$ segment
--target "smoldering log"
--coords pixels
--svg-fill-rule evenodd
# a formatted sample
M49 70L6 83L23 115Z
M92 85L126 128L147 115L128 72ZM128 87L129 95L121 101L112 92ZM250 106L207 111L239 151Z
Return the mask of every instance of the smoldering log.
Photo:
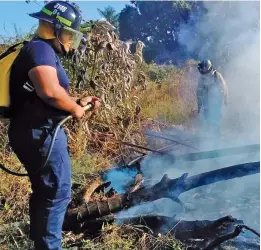
M122 210L145 202L152 201L163 198L168 198L174 201L179 202L178 198L180 194L195 188L206 185L230 179L256 174L260 172L260 162L253 162L249 163L241 164L207 172L189 177L188 176L187 172L180 177L175 179L171 179L165 174L160 182L149 188L143 187L131 193L119 194L110 198L85 202L77 208L68 210L65 216L64 229L67 230L71 230L71 228L77 227L81 223L96 218L111 214Z
M73 209L68 209L65 215L64 223L62 228L66 231L71 231L76 230L78 229L80 224L87 221L113 213L117 212L126 208L130 206L128 198L128 195L124 194L125 195L116 195L110 198L101 200L95 200L87 202L81 203L83 204L78 207Z
M160 233L164 235L170 235L191 249L201 249L208 250L213 249L222 243L230 239L237 237L242 230L245 229L249 230L260 237L259 233L245 225L244 225L242 220L238 220L231 216L227 216L214 220L188 221L182 220L178 220L174 217L152 215L138 216L140 217L119 218L114 215L109 215L83 223L82 228L85 234L91 237L97 237L104 223L112 224L116 220L118 225L126 224L136 226L134 225L139 225L139 229L143 229L143 231L156 237ZM248 243L255 244L255 248L259 246L258 240L253 241L250 238Z
M233 216L226 216L213 221L211 220L192 221L178 220L174 217L160 216L140 216L142 217L122 218L118 218L118 223L126 224L139 225L143 225L145 230L147 228L147 233L151 233L156 236L160 233L170 235L177 239L182 243L187 246L192 247L189 249L201 249L208 250L213 249L225 241L233 238L238 236L243 228L248 228L247 226L243 225L243 221L232 217Z
M156 236L159 232L164 233L169 233L177 238L182 240L186 240L189 238L199 238L203 236L202 232L204 231L204 238L213 238L216 232L212 232L211 230L219 227L226 224L241 224L244 222L241 220L237 220L231 216L227 216L211 221L209 220L193 221L177 220L175 217L151 215L145 215L145 216L125 218L117 218L118 223L123 224L144 225L151 229Z

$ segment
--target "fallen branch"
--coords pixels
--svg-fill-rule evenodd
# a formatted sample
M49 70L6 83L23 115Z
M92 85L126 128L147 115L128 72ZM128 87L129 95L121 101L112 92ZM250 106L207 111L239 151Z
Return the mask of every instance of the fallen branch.
M164 175L160 182L156 184L150 188L145 188L138 190L130 195L133 203L140 203L146 201L151 201L163 198L169 198L173 200L177 200L180 194L195 188L202 186L207 185L221 181L237 178L258 173L260 172L260 162L251 162L253 163L248 163L236 165L220 169L215 170L200 174L189 177L187 173L183 174L181 177L174 179L169 179L167 175Z
M103 224L113 224L116 220L118 225L127 224L140 228L146 233L150 234L157 238L160 232L160 234L173 237L192 250L211 250L218 246L222 243L230 239L237 237L242 230L243 229L248 229L248 227L242 224L244 222L236 219L231 216L227 216L211 221L212 220L192 221L178 220L174 217L151 215L137 217L123 218L118 218L113 215L109 215L83 223L82 230L91 237L97 237Z
M64 228L73 228L78 226L78 224L100 217L123 210L123 209L131 207L145 202L152 201L163 198L168 198L176 202L180 202L178 198L180 194L195 188L225 180L227 180L255 174L260 172L260 162L253 162L249 163L241 164L204 173L188 177L187 172L180 177L175 179L169 179L167 175L164 175L160 182L149 188L143 187L131 193L119 194L107 199L103 199L86 202L77 208L69 209L65 216Z
M241 233L244 228L250 230L250 231L254 230L244 225L237 225L234 230L233 232L229 233L226 234L218 237L211 242L209 243L207 247L203 248L203 250L212 250L216 248L218 246L224 242L230 239L232 239L236 237ZM257 232L256 233L259 235Z
M250 231L256 235L260 238L260 233L259 233L255 230L245 225L242 225L242 228L246 229Z
M198 249L202 249L207 250L213 249L225 241L233 238L238 236L238 235L245 226L246 225L237 225L243 223L242 221L236 219L231 216L226 216L213 221L208 220L196 221L190 221L176 220L175 217L155 216L141 216L143 217L123 218L124 219L119 218L118 222L126 224L143 225L149 228L147 232L157 236L159 232L163 234L170 235L177 239L194 250ZM230 232L234 229L233 233Z

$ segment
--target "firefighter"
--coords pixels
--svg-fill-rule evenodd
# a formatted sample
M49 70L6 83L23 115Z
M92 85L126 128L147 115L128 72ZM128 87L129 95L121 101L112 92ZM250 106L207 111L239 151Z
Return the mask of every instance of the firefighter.
M202 108L203 112L205 128L208 131L216 133L220 133L220 125L222 114L222 108L223 104L227 105L228 91L227 86L225 81L222 75L218 71L214 69L212 64L210 60L202 60L197 66L200 73L200 77L198 83L197 92L197 96L198 112L199 114Z
M67 54L70 49L77 49L83 35L79 30L82 18L79 10L74 4L64 1L49 1L39 12L28 15L39 20L39 25L35 37L22 48L11 69L10 80L11 116L8 134L11 146L19 159L24 165L29 175L32 191L29 203L30 227L30 237L33 241L35 250L61 250L62 226L67 206L71 198L71 169L67 143L67 137L63 129L59 130L50 156L46 166L38 171L47 154L52 137L53 130L58 122L70 113L75 119L81 119L85 112L82 107L91 102L95 110L100 104L98 98L89 96L77 101L67 93L70 81L59 59L58 54Z

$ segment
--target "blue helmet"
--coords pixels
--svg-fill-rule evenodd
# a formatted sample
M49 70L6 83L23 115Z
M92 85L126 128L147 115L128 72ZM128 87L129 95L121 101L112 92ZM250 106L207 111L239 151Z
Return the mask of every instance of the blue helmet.
M72 48L77 49L81 41L83 34L79 30L81 25L82 17L81 13L76 4L65 1L50 1L38 12L29 14L31 17L50 23L54 25L55 36L59 39L59 37L63 31L71 32L73 36Z

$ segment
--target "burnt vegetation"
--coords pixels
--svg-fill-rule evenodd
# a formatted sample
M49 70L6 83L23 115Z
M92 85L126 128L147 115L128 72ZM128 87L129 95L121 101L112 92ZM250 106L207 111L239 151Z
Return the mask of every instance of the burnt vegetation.
M179 136L162 136L161 131L179 128L186 130L191 129L196 135L199 129L192 126L190 121L194 118L196 111L195 88L198 76L196 64L200 48L198 46L193 53L189 53L178 41L180 25L189 23L193 26L207 10L201 2L139 2L133 1L132 5L126 6L118 16L110 7L101 12L111 23L105 20L85 22L81 28L86 37L79 49L61 60L72 81L70 92L74 96L96 95L102 99L102 107L99 113L94 113L89 120L71 121L65 125L72 159L73 179L73 198L65 217L64 226L64 245L65 249L135 249L214 249L227 241L236 248L240 244L241 249L257 249L260 240L244 240L239 243L230 240L247 230L259 238L259 233L239 218L232 217L228 212L219 218L211 220L182 220L174 216L153 214L120 216L120 212L145 204L166 198L179 205L184 213L190 214L193 210L181 201L180 195L196 188L204 187L193 195L193 200L205 195L205 190L211 184L260 173L259 161L254 161L231 165L223 165L200 174L188 174L184 169L183 174L171 178L163 172L165 168L176 168L180 162L193 162L208 159L210 165L218 158L234 155L259 154L259 145L244 146L199 152L199 139L195 136L187 138L179 129ZM0 211L1 221L0 234L3 239L0 243L1 249L28 249L32 246L28 238L28 202L30 191L28 179L11 176L1 171L0 198ZM8 144L7 133L8 121L0 121L0 162L12 170L23 171L23 168L12 152ZM162 175L157 176L159 180L151 185L149 171L143 164L148 159L162 160ZM157 139L149 140L148 130L157 133ZM174 153L181 147L186 148L185 154ZM122 177L113 181L111 177L119 174ZM217 62L222 55L215 54ZM32 37L27 35L17 40ZM5 44L13 42L10 38ZM233 9L232 2L228 7Z

